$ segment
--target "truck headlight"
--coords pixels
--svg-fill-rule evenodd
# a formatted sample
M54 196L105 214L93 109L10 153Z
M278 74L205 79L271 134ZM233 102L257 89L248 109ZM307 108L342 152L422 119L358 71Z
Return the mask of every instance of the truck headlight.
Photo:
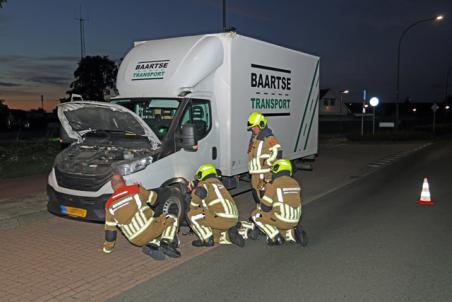
M150 156L136 160L132 161L125 161L117 162L116 164L112 165L113 170L115 174L118 174L123 176L138 172L144 169L150 164L151 164L153 160L154 159Z

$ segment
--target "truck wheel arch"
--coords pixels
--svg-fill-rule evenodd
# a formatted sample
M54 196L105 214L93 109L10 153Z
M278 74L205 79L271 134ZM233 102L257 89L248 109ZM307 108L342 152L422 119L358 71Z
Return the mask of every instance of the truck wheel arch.
M187 191L188 182L185 178L181 177L176 177L167 180L161 185L159 194L162 194L163 199L161 203L155 208L156 214L166 213L173 214L176 209L181 212L178 216L180 225L187 225L186 218L186 214L189 208L190 195Z

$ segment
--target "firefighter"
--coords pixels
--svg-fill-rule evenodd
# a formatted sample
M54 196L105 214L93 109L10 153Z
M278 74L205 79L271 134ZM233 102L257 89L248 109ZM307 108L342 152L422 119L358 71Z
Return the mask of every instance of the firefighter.
M192 242L193 246L200 247L204 246L208 247L212 246L216 243L223 244L234 244L243 247L245 242L243 238L238 234L238 210L235 202L221 181L219 180L217 170L211 163L201 165L195 174L194 188L191 194L190 211L186 214L191 228L199 238Z
M248 152L248 163L249 173L251 176L251 184L253 189L253 196L256 202L259 202L264 192L265 186L266 183L271 181L271 176L270 167L275 160L281 155L282 151L280 145L274 136L271 129L267 126L267 120L261 112L254 112L249 115L247 126L247 130L253 132L249 143Z
M301 217L302 209L300 193L301 189L298 183L292 176L292 166L289 160L281 159L276 161L271 165L272 181L266 184L265 193L261 200L260 209L256 209L252 212L251 217L255 224L267 237L267 243L270 245L281 245L286 241L293 241L305 246L307 245L307 238L306 233L301 225Z
M127 185L121 175L113 175L111 182L114 192L105 204L106 217L105 222L105 239L103 250L106 253L111 253L115 245L117 234L117 229L120 229L123 234L132 244L142 247L143 252L148 255L157 260L165 260L165 255L175 258L180 257L180 253L177 249L180 244L177 234L178 228L178 221L176 217L170 214L165 214L155 217L153 208L156 204L157 198L157 193L153 191L147 191L140 185Z

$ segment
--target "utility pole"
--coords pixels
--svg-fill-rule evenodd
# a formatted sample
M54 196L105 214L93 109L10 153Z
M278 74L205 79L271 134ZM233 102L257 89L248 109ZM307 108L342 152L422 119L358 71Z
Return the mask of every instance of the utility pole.
M41 97L41 109L44 110L44 98L42 94Z
M83 59L86 53L85 42L85 41L84 22L88 20L82 17L82 9L80 5L80 17L77 19L75 20L78 20L80 24L80 39L81 55L81 59Z
M223 6L223 11L222 9L223 15L223 19L222 17L223 23L223 31L225 32L227 28L226 27L226 0L222 0Z

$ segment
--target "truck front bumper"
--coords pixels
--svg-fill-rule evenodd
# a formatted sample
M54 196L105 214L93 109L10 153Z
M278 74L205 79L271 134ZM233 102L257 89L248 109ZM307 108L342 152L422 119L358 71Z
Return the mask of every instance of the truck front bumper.
M107 199L109 198L110 194L101 195L98 197L87 197L71 195L58 192L49 185L47 185L47 191L48 199L47 208L49 212L61 216L66 216L83 220L102 222L105 221L105 210L104 206Z

